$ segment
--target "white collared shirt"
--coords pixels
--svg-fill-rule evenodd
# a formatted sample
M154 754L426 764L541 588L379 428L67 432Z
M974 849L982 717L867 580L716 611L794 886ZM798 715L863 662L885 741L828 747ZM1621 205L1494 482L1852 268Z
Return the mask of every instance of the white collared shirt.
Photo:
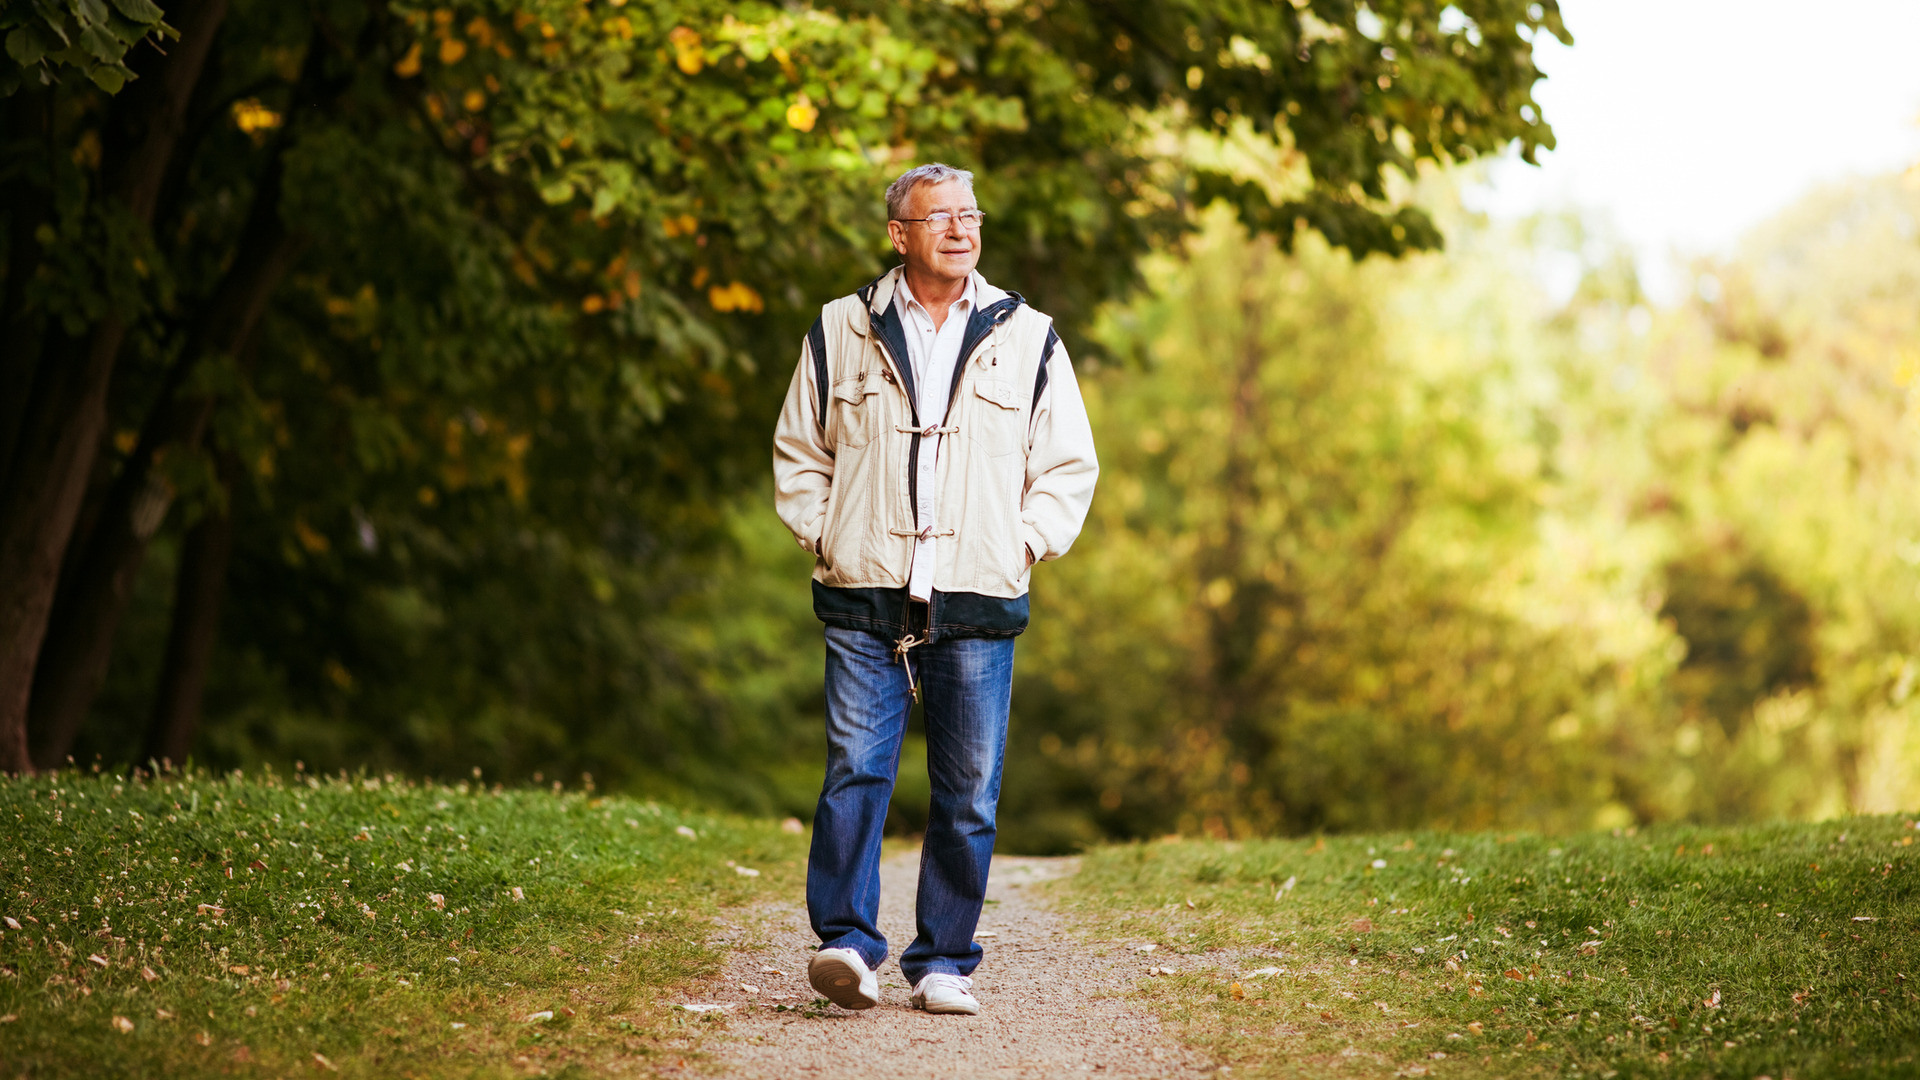
M912 295L903 272L897 281L894 301L901 312L911 367L916 381L918 416L923 429L941 426L947 413L953 377L968 323L977 305L977 273L970 273L962 295L949 308L945 321L936 329L931 315ZM934 533L938 532L936 466L945 436L922 437L918 459L916 519L922 537L915 541L908 586L911 598L929 601L932 589Z

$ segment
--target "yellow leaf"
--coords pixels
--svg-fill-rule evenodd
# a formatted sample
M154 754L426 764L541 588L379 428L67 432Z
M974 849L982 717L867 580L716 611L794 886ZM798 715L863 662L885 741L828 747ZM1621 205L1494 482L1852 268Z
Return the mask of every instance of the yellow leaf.
M422 58L422 44L416 41L393 67L395 74L403 78L410 78L420 73Z
M803 92L794 104L790 105L786 111L785 118L790 127L803 132L810 132L818 119L819 111Z
M698 73L705 64L705 57L700 34L684 26L679 26L669 33L668 38L675 50L675 64L682 73L690 76Z
M441 42L439 57L441 64L451 65L460 61L467 54L467 45L461 38L448 37Z
M477 112L485 107L487 100L486 95L478 89L471 89L462 97L462 105L469 112Z

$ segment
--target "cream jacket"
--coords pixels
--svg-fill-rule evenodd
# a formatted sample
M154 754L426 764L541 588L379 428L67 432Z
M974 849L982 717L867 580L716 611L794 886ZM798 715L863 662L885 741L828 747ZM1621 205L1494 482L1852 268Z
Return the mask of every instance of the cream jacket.
M1099 472L1091 430L1070 362L1048 317L975 275L978 303L967 327L946 416L918 416L914 378L893 300L898 266L858 292L827 304L804 344L774 435L776 511L802 547L817 556L814 581L831 589L905 589L916 537L928 526L915 520L915 466L924 434L946 435L937 466L939 529L935 533L933 590L1007 599L1025 596L1029 575L1028 551L1039 561L1057 558L1069 549L1084 523Z

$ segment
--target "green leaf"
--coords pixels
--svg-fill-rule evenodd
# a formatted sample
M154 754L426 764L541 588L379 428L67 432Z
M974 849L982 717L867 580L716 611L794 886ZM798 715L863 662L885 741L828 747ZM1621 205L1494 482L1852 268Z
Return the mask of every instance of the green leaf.
M555 181L544 186L540 190L540 194L543 200L550 204L561 204L572 198L573 192L573 187L570 181L563 179Z
M49 0L34 0L34 7L45 23L44 29L49 30L58 37L63 45L71 45L71 40L66 31L67 14L60 5Z
M20 26L6 37L6 50L9 56L22 67L31 66L38 63L50 49L50 44L40 34L34 26Z
M160 22L164 16L164 12L150 0L113 0L113 6L128 18L137 22L149 25Z
M126 50L126 44L119 40L105 23L83 28L80 37L80 45L93 59L105 64L117 62Z
M104 0L70 0L74 15L83 28L104 26L109 18L109 10Z
M117 93L131 76L130 70L119 64L99 64L88 71L89 78L101 89L110 94Z

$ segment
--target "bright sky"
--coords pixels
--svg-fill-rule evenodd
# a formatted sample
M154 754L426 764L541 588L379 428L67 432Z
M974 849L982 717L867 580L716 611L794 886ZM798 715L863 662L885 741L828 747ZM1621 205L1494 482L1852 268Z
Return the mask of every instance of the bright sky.
M1537 61L1548 76L1534 91L1560 144L1536 169L1515 160L1500 162L1490 172L1491 187L1472 201L1500 217L1574 206L1600 210L1640 252L1642 272L1656 298L1672 297L1671 255L1727 250L1744 232L1821 182L1906 168L1920 161L1920 0L1560 0L1575 46L1568 49L1544 34Z

